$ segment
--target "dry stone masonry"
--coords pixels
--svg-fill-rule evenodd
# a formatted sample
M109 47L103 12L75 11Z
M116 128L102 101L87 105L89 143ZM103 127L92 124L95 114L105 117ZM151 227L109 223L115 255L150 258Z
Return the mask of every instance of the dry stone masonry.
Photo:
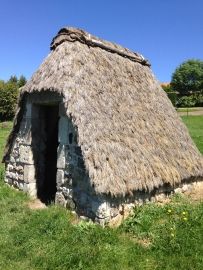
M12 147L12 153L9 162L6 167L6 174L5 181L9 184L15 187L28 193L35 198L36 194L36 190L35 169L31 144L31 104L27 103L25 112L22 119L17 137Z

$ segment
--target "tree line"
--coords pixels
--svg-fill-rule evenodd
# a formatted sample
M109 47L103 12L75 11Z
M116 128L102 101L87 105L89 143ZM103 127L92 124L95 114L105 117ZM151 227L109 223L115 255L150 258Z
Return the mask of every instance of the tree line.
M24 86L27 80L26 80L25 76L21 75L18 79L15 75L13 77L12 75L8 81L0 80L0 121L5 121L12 120L15 114L15 112L18 96L20 87Z
M177 67L172 75L171 82L166 85L162 85L162 87L166 92L171 100L174 106L179 107L184 107L203 106L203 61L194 59L189 59L181 64L181 65Z

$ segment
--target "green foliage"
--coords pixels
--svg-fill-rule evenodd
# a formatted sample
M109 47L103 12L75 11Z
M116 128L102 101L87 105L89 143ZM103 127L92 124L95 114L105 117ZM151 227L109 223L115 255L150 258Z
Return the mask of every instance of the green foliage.
M201 93L195 93L193 94L196 101L196 106L203 106L203 91L199 92Z
M181 108L185 107L187 108L190 107L199 106L203 106L203 94L201 93L194 93L188 96L183 96L178 99L177 99L176 103L178 107L183 107Z
M9 78L8 83L12 83L17 84L18 80L16 75L13 75Z
M192 96L184 96L180 98L179 98L177 102L177 106L180 107L194 107L196 104L196 99Z
M5 145L6 141L6 139L8 136L10 132L12 126L12 122L2 122L4 123L0 123L0 175L3 168L3 164L1 163L1 159L3 155Z
M0 86L0 121L10 120L14 117L18 94L18 89L17 84L10 82L6 82L8 83L1 83Z
M26 82L26 79L22 74L19 79L14 75L15 76L11 76L9 80L6 82L5 82L2 80L0 80L0 121L5 121L10 120L14 117L15 113L16 104L19 91L18 89L23 86Z
M199 116L182 116L183 122L185 123L189 130L189 132L193 140L197 146L200 152L203 154L203 115Z
M203 259L201 255L203 251L202 237L199 237L203 231L203 219L202 214L203 208L203 204L199 204L195 205L179 197L178 198L174 197L172 202L159 207L154 204L149 204L138 208L130 218L123 223L122 227L124 231L130 233L139 239L148 239L149 245L151 245L152 249L161 254L163 252L169 255L178 254L181 256L192 256L194 252L200 259L198 263L200 266Z
M199 92L203 90L203 61L199 60L195 60L191 59L184 62L178 67L172 75L171 85L174 91L176 91L184 95L190 92Z
M18 83L18 86L19 88L25 85L27 81L25 77L26 76L21 75L17 83Z

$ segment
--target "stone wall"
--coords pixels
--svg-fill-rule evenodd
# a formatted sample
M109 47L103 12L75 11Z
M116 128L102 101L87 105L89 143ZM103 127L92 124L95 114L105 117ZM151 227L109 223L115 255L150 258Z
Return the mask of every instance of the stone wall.
M24 191L30 194L31 196L36 197L36 190L35 169L34 165L33 154L31 144L32 139L31 138L31 123L32 107L30 103L27 103L20 127L17 135L13 144L9 162L6 165L5 182L14 187Z
M54 93L45 92L43 93L34 93L28 96L27 96L23 110L23 115L18 132L13 143L11 153L9 159L6 163L5 182L14 187L27 193L34 198L37 197L37 185L38 185L36 177L36 159L40 160L44 158L36 153L42 153L44 147L42 138L43 134L43 127L39 109L38 105L48 104L52 104L61 102L61 98L58 94ZM34 156L38 155L38 157Z

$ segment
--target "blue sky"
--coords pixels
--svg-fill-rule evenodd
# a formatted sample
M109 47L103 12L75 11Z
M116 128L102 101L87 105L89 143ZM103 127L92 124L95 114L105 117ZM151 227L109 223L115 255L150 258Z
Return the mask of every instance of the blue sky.
M0 0L0 79L7 80L10 76L15 74L19 76L22 74L29 78L38 67L49 52L49 46L52 39L61 27L68 26L73 26L81 28L93 34L105 39L115 42L140 53L150 60L154 72L157 78L162 82L170 81L172 73L179 64L190 58L203 59L203 0L145 0L93 0Z

